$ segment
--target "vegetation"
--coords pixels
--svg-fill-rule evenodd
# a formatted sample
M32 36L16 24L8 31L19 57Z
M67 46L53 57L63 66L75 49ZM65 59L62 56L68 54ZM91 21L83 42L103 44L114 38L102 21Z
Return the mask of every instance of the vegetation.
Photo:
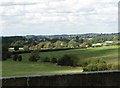
M57 61L58 63L57 58L53 58L55 57L51 58L51 63L57 63Z
M20 54L18 57L18 61L22 61L22 56Z
M21 62L17 62L13 61L12 60L11 58L6 61L4 61L2 65L3 69L3 76L7 76L24 75L41 74L50 74L63 73L78 72L82 72L82 66L83 68L85 63L86 65L90 60L97 61L94 59L104 59L104 60L107 64L110 64L106 66L108 67L106 68L109 68L109 70L112 70L113 68L117 69L118 61L118 52L117 54L118 50L118 47L116 46L109 46L105 47L92 48L84 49L76 49L59 51L45 52L41 52L39 53L40 57L39 61L40 60L41 60L45 58L45 56L49 58L50 58L50 61L52 58L56 58L58 61L60 57L61 58L65 55L72 55L72 54L76 56L78 56L79 60L78 63L78 67L61 66L51 63L52 61L48 63L40 62L42 61L32 62L34 61L30 62L28 60L31 54L27 53L29 54L21 54L23 59L22 60ZM90 65L89 67L92 67L93 65L92 66ZM100 64L99 67L102 67ZM109 65L111 64L113 65ZM112 66L112 69L111 68Z
M108 66L106 62L106 61L102 59L96 59L94 60L88 61L87 63L83 68L84 71L100 71L109 70L113 68L108 64Z
M58 65L65 66L73 66L74 67L78 65L77 62L78 64L79 58L77 56L73 55L65 55L59 59L57 63Z
M36 62L29 62L27 58L26 60L25 56L24 58L21 62L17 62L10 60L12 59L8 59L8 60L3 62L2 65L3 66L2 71L2 76L6 76L4 77L10 76L14 76L29 75L33 75L48 74L60 74L63 73L61 74L69 73L73 73L80 72L84 71L82 69L82 67L73 68L71 67L64 66L60 67L62 66L58 66L55 64L50 63Z
M110 70L117 69L118 65L118 47L120 43L118 40L120 40L118 36L119 33L105 34L98 34L90 33L92 34L70 35L65 35L37 36L22 36L6 37L2 37L2 60L4 60L3 65L3 76L21 75L36 74L50 74L57 73L76 72L81 72L83 67L84 72L85 71L95 71ZM111 43L112 44L108 44L106 43ZM11 50L11 51L8 50L12 49ZM108 46L105 45L110 45Z
M42 62L50 62L50 58L48 57L44 57L42 60Z
M18 57L18 54L15 54L13 57L13 61L17 61Z
M30 56L29 59L29 61L36 62L40 59L40 57L38 51L33 51Z

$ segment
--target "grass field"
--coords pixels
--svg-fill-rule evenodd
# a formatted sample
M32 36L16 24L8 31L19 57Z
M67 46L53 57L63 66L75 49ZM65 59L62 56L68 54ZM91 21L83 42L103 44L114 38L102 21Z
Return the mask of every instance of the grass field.
M46 74L52 74L69 73L78 72L82 72L82 67L67 67L63 66L65 67L58 66L55 64L48 63L44 63L37 61L39 62L29 62L28 59L30 54L22 54L23 58L22 62L18 62L12 61L12 58L8 59L7 61L3 61L2 66L2 76L12 76L25 75ZM118 63L118 46L109 46L105 47L94 48L82 49L78 49L68 50L58 51L44 52L40 52L41 59L42 58L43 58L47 56L47 57L52 58L52 57L59 58L65 54L73 54L78 56L79 58L79 63L83 62L85 60L90 59L101 58L105 59L107 63L119 64Z

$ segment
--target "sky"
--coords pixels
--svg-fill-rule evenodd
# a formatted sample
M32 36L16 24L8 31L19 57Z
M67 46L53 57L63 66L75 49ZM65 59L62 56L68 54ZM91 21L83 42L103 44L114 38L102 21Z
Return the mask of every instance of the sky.
M118 1L120 0L0 0L0 35L5 36L9 36L14 35L12 36L21 35L38 35L57 34L75 34L94 33L107 33L118 32Z

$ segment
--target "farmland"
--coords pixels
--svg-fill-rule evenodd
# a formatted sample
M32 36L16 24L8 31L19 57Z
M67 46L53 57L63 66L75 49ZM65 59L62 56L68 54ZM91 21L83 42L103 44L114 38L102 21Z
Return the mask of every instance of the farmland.
M37 62L29 62L28 59L30 55L29 53L27 54L22 54L23 60L20 62L16 62L11 59L13 58L9 58L8 60L2 62L2 73L3 75L1 76L12 76L29 75L52 74L70 73L77 72L81 72L83 71L82 67L78 66L80 67L71 67L63 66L59 66L55 64L49 63L44 63L39 61ZM97 58L106 60L107 63L118 64L118 46L106 46L102 47L94 48L76 49L68 50L58 51L42 52L39 53L41 59L45 57L54 58L52 57L57 58L59 58L63 56L65 54L71 54L75 55L79 57L79 64L85 61L86 60L92 59L96 59Z

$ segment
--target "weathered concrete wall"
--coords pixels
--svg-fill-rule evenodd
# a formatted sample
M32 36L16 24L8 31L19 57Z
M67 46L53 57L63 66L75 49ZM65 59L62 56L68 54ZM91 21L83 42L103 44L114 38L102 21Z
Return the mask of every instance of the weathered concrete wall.
M19 77L21 76L17 77L5 77L1 78L3 86L67 86L65 87L70 86L120 86L120 71L109 71L107 72L86 72L73 74L69 74L53 75L38 75Z

